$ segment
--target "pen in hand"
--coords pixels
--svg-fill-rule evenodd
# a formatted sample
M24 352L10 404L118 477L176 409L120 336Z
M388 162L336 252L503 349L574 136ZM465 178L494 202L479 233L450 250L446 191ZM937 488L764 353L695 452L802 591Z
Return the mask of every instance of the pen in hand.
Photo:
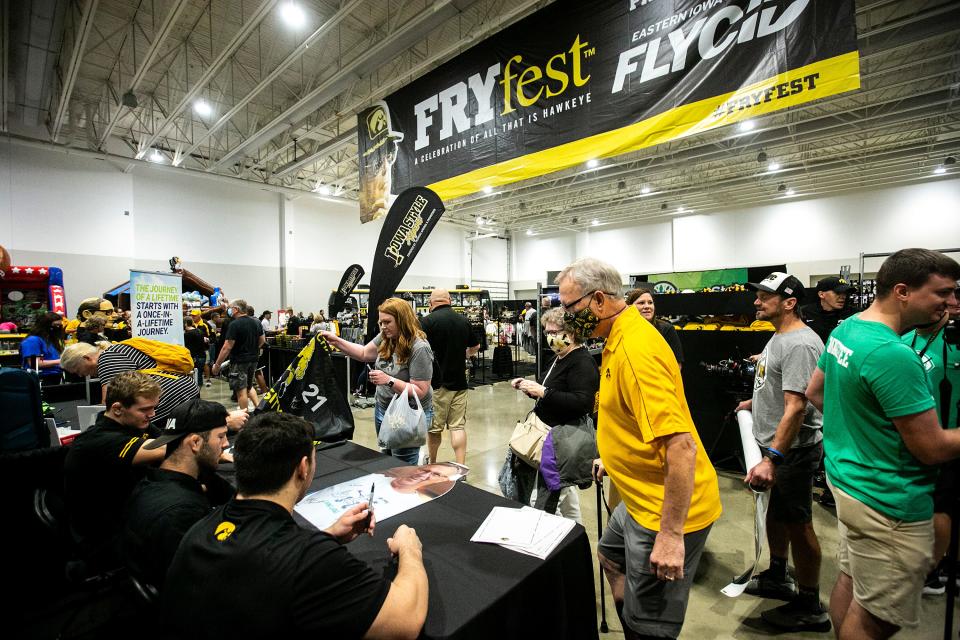
M367 503L368 514L365 521L365 530L370 532L370 525L372 520L373 514L374 509L373 509L375 489L375 483L372 483Z

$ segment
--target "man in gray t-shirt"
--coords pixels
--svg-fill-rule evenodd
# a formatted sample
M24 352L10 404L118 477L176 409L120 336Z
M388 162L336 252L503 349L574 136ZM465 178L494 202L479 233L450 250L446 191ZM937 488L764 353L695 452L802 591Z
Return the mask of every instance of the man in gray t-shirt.
M748 594L790 601L760 614L765 621L783 630L830 631L829 615L819 600L820 547L812 524L812 495L813 479L822 457L822 416L806 398L805 391L824 346L817 334L802 322L798 308L804 289L798 278L775 271L758 283L748 284L756 293L757 319L770 321L777 330L758 359L752 399L739 404L737 410L751 410L754 423L753 433L763 453L762 461L747 471L745 481L756 489L771 490L767 518L767 535L771 556L769 568L752 579L745 590ZM787 554L792 546L796 572L796 581L786 572Z

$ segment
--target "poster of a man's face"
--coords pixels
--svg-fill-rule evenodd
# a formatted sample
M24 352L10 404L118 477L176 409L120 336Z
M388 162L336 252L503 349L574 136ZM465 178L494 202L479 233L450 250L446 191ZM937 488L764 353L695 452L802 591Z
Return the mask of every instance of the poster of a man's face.
M397 159L397 144L404 139L403 133L391 130L390 110L384 101L378 101L374 106L364 111L360 116L361 122L358 147L360 157L359 198L361 213L361 222L369 222L386 214L393 199L391 191L392 183L392 166Z
M432 497L438 497L448 492L455 484L456 480L464 475L464 469L452 463L438 463L414 467L407 466L393 468L384 472L385 476L391 478L390 486L399 493L409 494L416 493Z

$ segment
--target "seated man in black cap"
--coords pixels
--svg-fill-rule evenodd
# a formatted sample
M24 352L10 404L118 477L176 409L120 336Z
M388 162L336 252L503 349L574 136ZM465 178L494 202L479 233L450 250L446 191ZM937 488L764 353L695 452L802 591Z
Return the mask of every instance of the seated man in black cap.
M829 335L843 320L852 315L852 311L845 308L847 293L852 286L844 279L836 276L829 276L819 280L816 286L818 300L801 307L801 312L803 320L807 326L814 330L825 344Z
M183 536L191 526L210 512L215 504L223 504L232 497L232 487L215 474L221 454L227 446L227 411L221 404L196 398L176 408L160 436L144 447L150 451L166 445L165 459L158 469L148 469L146 475L134 489L127 506L126 519L121 544L124 561L134 576L154 586L161 586L168 567Z
M417 638L427 616L428 588L420 541L413 529L401 524L385 544L398 559L396 574L391 582L352 555L344 545L366 531L373 535L374 523L365 501L353 506L324 532L303 528L291 517L295 504L306 495L316 472L313 426L295 415L270 412L254 418L237 437L234 448L238 495L193 526L185 535L169 569L161 597L165 638L267 638L324 637L345 640L364 638Z

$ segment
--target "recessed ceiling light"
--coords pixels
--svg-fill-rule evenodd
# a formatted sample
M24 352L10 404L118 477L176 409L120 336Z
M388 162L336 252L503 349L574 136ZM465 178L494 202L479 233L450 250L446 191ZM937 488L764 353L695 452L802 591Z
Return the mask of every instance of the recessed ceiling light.
M306 16L303 10L299 5L292 1L287 1L282 4L280 8L280 14L282 18L287 25L296 28L303 26L306 21Z
M778 162L774 160L769 163L767 169L772 172L778 170L782 167L781 166Z
M746 120L739 123L738 128L741 132L747 132L752 130L755 128L755 124L753 120Z
M934 168L933 173L936 175L941 175L946 173L946 169L943 165L939 165Z
M492 193L493 191L493 187L488 185L482 188L483 193L488 195Z
M593 168L597 167L599 163L598 160L594 159L589 159L585 165L589 168Z
M794 196L796 193L794 189L793 188L789 188L785 191L785 195L789 197L790 196Z
M595 226L599 225L599 220L595 219L593 220L592 221L592 225Z
M331 191L329 186L325 185L319 185L315 190L318 194L326 196L330 195Z
M164 157L158 150L154 149L151 154L149 159L153 162L157 163L161 163L164 161Z
M643 186L641 189L641 194L645 195L650 193L652 189L648 186Z
M193 107L195 112L201 117L205 117L209 116L212 112L212 108L209 103L202 99L195 101Z

